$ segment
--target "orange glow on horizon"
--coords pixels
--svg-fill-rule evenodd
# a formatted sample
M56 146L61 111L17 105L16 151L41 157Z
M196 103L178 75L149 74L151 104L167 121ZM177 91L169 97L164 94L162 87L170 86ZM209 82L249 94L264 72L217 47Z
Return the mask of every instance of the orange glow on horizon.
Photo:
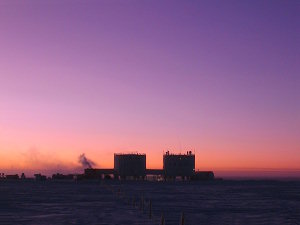
M255 155L245 155L243 156L235 154L228 154L224 157L216 155L214 151L196 151L196 170L211 170L220 175L252 175L250 174L258 175L260 171L269 171L262 174L275 174L284 175L292 173L300 176L300 169L297 159L288 159L285 155L285 160L280 160L280 156L274 157L267 162L263 156L259 161ZM15 171L19 173L28 171L32 174L41 171L50 174L58 172L76 173L80 173L84 170L78 162L78 157L82 152L65 151L53 150L46 153L33 148L23 152L21 154L17 151L1 152L0 155L0 169L3 171ZM101 152L95 151L85 151L87 157L96 163L95 168L113 168L113 162L114 152L110 151ZM147 156L147 168L151 169L155 168L159 169L162 168L162 163L163 151L159 152L155 151L151 152L145 152ZM131 151L123 151L128 153Z

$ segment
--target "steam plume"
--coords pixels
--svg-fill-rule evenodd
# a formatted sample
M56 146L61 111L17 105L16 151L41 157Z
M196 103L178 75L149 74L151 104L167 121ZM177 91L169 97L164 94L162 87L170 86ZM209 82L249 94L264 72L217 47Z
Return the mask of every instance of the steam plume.
M95 163L93 161L87 158L86 157L84 153L80 155L78 160L79 164L80 162L84 168L92 168L93 165L94 167Z

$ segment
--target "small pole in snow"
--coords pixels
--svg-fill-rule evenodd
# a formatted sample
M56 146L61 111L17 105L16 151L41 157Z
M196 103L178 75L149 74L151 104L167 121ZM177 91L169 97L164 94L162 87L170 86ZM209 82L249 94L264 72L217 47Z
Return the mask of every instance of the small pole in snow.
M160 225L165 225L165 221L164 214L162 212L160 223Z
M184 212L182 212L180 220L180 225L184 225L185 220L184 216Z
M150 198L149 203L149 217L151 220L152 214L152 202Z
M144 211L144 196L142 194L142 203L141 201L142 205L140 206L143 206L141 208L143 213Z

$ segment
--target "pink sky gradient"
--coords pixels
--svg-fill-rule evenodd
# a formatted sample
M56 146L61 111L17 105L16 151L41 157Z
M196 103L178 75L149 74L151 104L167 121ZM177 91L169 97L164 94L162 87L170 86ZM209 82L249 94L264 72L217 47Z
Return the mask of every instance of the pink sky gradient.
M259 171L267 170L300 172L300 70L299 61L300 7L297 1L95 1L0 1L0 171L70 171L79 170L77 160L80 153L84 153L101 167L113 167L113 152L143 152L147 154L147 167L152 168L162 168L162 151L185 152L190 149L196 152L196 169L223 171Z

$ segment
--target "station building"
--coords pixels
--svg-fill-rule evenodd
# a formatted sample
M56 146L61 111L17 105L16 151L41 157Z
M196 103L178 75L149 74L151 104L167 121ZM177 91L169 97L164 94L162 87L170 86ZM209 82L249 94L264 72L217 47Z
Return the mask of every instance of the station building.
M114 168L110 169L99 169L91 168L85 169L85 174L81 177L84 179L109 179L111 178L125 180L144 180L148 176L155 176L165 180L174 180L180 178L183 180L210 180L214 179L214 173L211 171L195 171L195 154L192 153L192 151L187 151L186 154L172 154L168 151L163 154L163 169L146 169L146 154L133 153L129 154L115 153L114 156Z
M146 175L146 154L142 154L135 153L131 154L114 154L114 170L117 175L122 179L126 179L130 178L137 179L144 179Z
M181 177L184 179L189 179L194 175L195 171L195 155L194 153L193 155L191 151L189 151L185 154L170 154L168 150L163 156L163 174L165 178L166 179L171 178L175 179L177 177Z

